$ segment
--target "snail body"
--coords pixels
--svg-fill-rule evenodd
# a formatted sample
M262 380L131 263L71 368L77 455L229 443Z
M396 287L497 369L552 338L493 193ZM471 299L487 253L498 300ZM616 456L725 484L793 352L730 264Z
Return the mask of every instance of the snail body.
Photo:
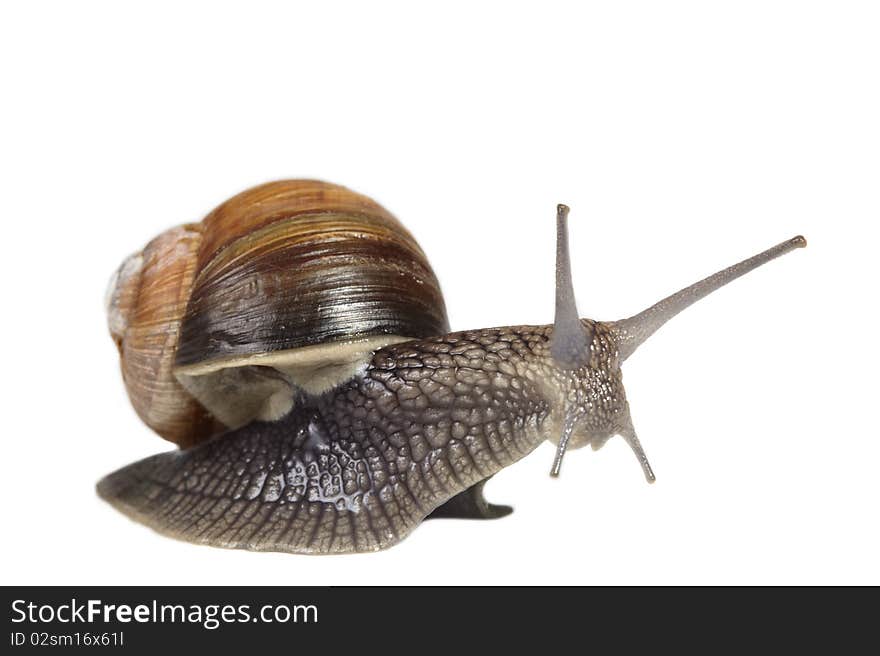
M121 266L109 297L111 331L122 354L124 378L137 413L160 434L185 448L149 457L108 475L98 485L99 495L133 518L173 537L216 546L302 553L343 553L372 551L396 544L429 516L492 518L510 513L509 507L489 505L481 495L484 481L549 440L558 446L551 474L558 475L567 448L596 447L618 434L631 445L649 482L655 478L634 429L622 382L621 363L663 323L692 303L744 273L806 242L799 236L676 293L634 317L613 323L578 318L572 289L567 244L567 207L557 211L557 295L555 323L543 326L517 326L450 332L437 281L417 243L393 217L372 201L340 187L312 181L282 181L246 191L213 211L202 223L171 230Z

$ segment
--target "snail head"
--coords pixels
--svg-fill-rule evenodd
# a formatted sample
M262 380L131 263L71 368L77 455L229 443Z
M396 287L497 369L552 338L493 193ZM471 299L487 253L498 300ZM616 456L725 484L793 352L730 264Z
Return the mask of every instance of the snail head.
M649 337L670 319L694 303L735 279L788 252L807 246L803 236L797 236L687 287L629 318L612 322L597 322L579 317L574 296L568 242L568 207L560 204L557 208L556 295L555 317L549 351L550 365L546 380L556 401L553 410L556 428L550 441L557 445L550 476L558 476L566 450L590 445L596 451L615 435L623 437L635 454L649 483L654 482L655 477L634 428L622 381L621 364Z

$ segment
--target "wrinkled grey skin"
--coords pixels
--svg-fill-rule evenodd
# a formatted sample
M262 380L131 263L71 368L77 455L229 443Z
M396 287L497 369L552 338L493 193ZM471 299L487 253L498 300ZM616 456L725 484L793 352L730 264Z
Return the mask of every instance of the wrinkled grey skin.
M462 332L426 340L401 343L378 350L365 370L346 384L319 397L301 396L292 412L279 422L250 424L191 449L158 454L117 471L98 483L99 494L125 513L163 533L189 541L225 547L304 553L348 553L383 549L400 541L437 508L437 516L500 516L506 509L493 506L469 507L482 502L481 482L531 452L544 440L557 437L565 398L583 409L577 429L579 445L612 436L627 411L613 332L606 326L583 321L593 335L590 362L578 370L561 370L549 354L551 326L525 326Z

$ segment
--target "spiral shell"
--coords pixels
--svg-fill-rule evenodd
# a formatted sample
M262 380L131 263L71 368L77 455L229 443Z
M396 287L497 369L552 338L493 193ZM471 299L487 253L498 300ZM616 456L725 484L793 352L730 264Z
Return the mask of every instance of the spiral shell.
M174 364L181 324L194 278L197 252L201 241L201 224L174 227L153 239L142 251L127 258L119 268L111 281L107 302L109 329L120 351L123 378L133 407L142 420L163 437L182 446L189 446L211 435L220 428L210 414L179 383L174 373Z
M255 419L273 420L289 411L299 390L317 394L338 384L362 365L368 353L385 344L448 332L446 312L439 284L421 248L406 229L382 207L366 197L339 186L312 180L291 180L268 183L248 190L221 204L200 223L171 228L123 263L111 284L108 303L110 331L120 349L123 374L128 393L139 416L161 436L186 447L228 427L237 427Z

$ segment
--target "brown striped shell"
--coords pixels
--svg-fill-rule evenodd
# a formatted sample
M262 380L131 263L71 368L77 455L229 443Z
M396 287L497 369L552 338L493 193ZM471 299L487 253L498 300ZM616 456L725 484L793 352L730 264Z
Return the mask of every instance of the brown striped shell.
M340 186L312 180L288 180L264 184L241 193L216 208L200 223L171 228L125 261L115 275L108 296L109 329L120 350L124 380L137 414L161 436L185 447L228 427L236 427L255 419L275 419L289 411L298 389L314 393L330 388L351 375L374 349L392 342L448 333L445 305L436 278L424 254L409 232L387 211L372 200Z

